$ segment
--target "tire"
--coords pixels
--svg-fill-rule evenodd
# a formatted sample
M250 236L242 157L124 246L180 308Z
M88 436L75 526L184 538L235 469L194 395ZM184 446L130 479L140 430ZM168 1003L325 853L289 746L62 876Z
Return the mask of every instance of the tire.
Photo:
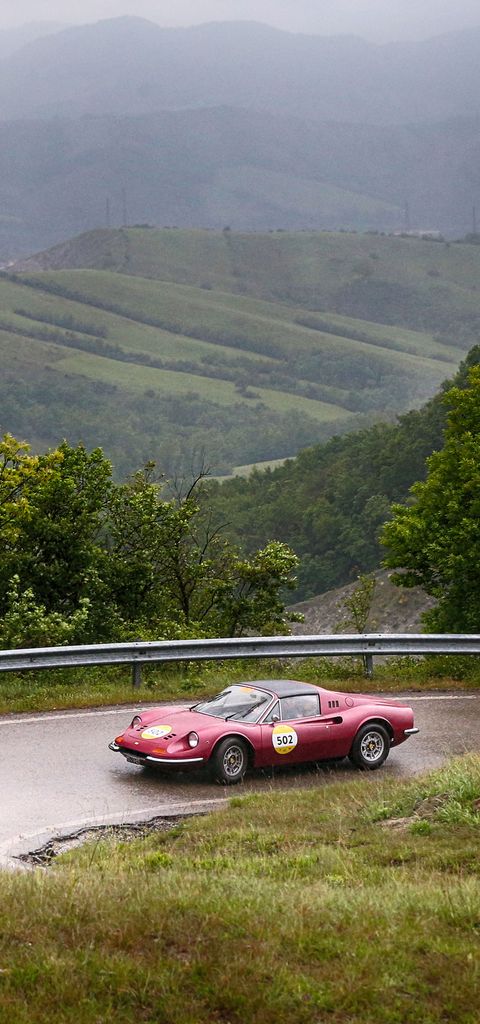
M231 737L223 740L218 746L214 752L211 763L211 768L214 779L220 784L227 785L233 785L242 781L248 766L248 753L246 744L240 739L236 737Z
M350 761L357 767L364 770L374 770L380 767L388 756L390 748L390 737L388 731L383 725L375 723L369 724L367 723L359 729L353 742L349 757Z

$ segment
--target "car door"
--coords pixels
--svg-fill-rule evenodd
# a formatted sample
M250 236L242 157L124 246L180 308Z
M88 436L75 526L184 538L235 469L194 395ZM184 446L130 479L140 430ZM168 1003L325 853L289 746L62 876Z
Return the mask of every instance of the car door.
M267 719L262 725L262 764L285 764L328 759L339 755L342 744L340 732L341 718L330 713L325 716L321 716L319 702L317 708L317 714L301 717L302 708L298 699L283 698L271 709ZM305 701L303 710L308 710Z

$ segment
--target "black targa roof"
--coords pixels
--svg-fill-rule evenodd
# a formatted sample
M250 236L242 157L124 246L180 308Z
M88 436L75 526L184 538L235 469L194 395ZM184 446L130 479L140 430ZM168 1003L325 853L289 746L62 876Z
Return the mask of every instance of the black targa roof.
M233 684L233 685L248 686L259 689L265 689L281 697L294 696L312 693L318 694L318 688L314 685L298 681L281 679L283 680L259 680Z

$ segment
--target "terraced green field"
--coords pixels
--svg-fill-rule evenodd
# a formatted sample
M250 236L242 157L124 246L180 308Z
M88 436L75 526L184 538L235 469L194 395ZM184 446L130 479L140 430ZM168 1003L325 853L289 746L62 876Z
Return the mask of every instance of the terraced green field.
M422 404L455 369L480 328L479 251L473 246L355 235L277 233L264 235L140 229L93 232L0 275L0 346L3 362L0 427L31 439L34 445L55 444L63 437L103 445L123 475L152 457L168 472L200 450L215 473L231 473L232 467L293 456L302 447ZM362 291L370 315L347 315L343 308ZM387 290L382 321L374 310ZM413 329L412 321L429 324L431 329Z

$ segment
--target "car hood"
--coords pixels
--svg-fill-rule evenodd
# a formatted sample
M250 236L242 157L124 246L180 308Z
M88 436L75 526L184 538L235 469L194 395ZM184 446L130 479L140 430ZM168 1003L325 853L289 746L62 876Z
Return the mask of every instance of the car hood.
M178 736L191 731L200 731L213 727L217 722L219 726L224 724L224 719L219 719L215 717L193 711L188 708L173 705L154 709L146 713L142 713L142 728L133 730L141 735L142 731L147 728L170 725L172 733Z

